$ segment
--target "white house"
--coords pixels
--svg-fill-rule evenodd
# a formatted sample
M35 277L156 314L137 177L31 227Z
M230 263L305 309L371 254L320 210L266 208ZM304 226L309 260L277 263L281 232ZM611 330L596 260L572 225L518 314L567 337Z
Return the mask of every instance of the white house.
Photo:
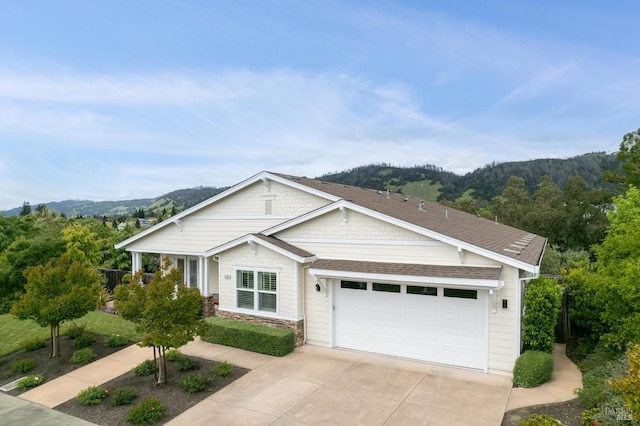
M486 372L509 375L521 349L521 313L524 282L538 275L540 262L546 243L545 238L437 204L402 195L268 172L262 172L199 204L116 245L133 253L133 270L141 269L141 253L156 253L170 258L174 266L184 270L186 285L198 287L207 300L219 302L215 315L290 328L296 331L299 343L351 349L476 369Z

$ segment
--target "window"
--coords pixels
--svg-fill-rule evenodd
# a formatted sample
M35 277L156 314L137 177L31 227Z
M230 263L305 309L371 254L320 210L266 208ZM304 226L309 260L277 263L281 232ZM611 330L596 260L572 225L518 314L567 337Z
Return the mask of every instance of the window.
M277 274L274 272L247 270L237 270L237 307L240 308L276 313L277 309Z
M365 282L345 281L341 281L341 288L346 289L367 290L367 283Z
M198 259L196 258L189 258L188 279L188 286L191 287L197 287L198 277Z
M407 294L425 295L432 296L437 296L437 288L435 287L428 287L420 286L408 285L407 288Z
M454 288L444 288L444 296L447 297L463 298L470 299L477 299L477 290L456 289Z
M396 293L400 293L400 289L401 289L400 285L396 284L374 283L373 284L373 291L387 292Z
M176 269L179 269L183 271L183 281L186 286L191 287L198 287L199 263L199 259L195 257L180 257L176 259Z

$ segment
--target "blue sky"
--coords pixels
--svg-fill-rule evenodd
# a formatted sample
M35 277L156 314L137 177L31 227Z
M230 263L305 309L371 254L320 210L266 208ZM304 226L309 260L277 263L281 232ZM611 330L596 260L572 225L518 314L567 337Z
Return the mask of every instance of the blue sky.
M383 162L403 166L433 164L461 174L490 163L541 158L564 158L595 151L616 152L623 135L640 127L640 33L637 22L640 6L631 1L351 1L170 1L0 0L0 211L22 205L69 199L111 200L154 197L181 187L231 185L263 170L313 177L366 164Z

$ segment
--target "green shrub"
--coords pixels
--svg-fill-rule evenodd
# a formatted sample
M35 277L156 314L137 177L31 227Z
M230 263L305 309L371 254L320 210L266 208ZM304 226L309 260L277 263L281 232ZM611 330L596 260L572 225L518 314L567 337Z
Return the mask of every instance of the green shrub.
M180 371L188 371L195 370L200 368L200 362L192 358L184 356L178 357L175 362L176 368Z
M65 333L69 338L74 339L75 339L81 336L86 333L86 325L73 322L70 325Z
M561 422L548 415L541 415L535 414L522 420L517 426L555 426L562 425Z
M613 350L605 347L602 345L597 345L593 351L593 352L587 355L578 364L579 369L584 373L605 365L609 362L617 358L620 354Z
M612 379L625 376L628 370L627 358L622 357L586 372L583 376L583 388L577 390L577 394L583 406L587 409L604 406L606 402L613 399L617 396L616 393L608 383Z
M553 371L553 359L551 354L539 351L526 351L516 361L513 371L513 382L515 387L524 387L528 388L535 387L547 382L551 379Z
M125 337L118 334L113 334L105 338L104 346L109 347L119 347L127 345L131 342Z
M224 362L220 363L213 368L212 373L217 376L222 377L227 377L232 375L234 370L234 366L226 361L222 361Z
M628 363L628 373L626 377L616 379L611 382L613 389L620 393L627 405L633 418L637 419L640 424L640 344L638 344L629 350L626 356Z
M15 373L25 373L35 368L36 364L35 360L30 358L17 359L12 365L11 371Z
M181 352L177 349L171 349L165 353L165 357L167 361L174 362L183 357L182 356Z
M79 349L88 347L94 344L96 341L92 336L86 333L85 333L76 337L74 341L74 346Z
M620 394L614 394L601 405L598 412L593 416L593 420L597 422L596 424L610 426L629 426L633 424L634 417L632 413L626 405L624 400Z
M38 386L44 383L45 379L43 375L29 375L20 380L17 384L18 390L27 390Z
M582 422L583 426L592 426L594 419L595 415L596 415L600 412L600 408L590 408L592 409L585 410L582 414Z
M166 409L163 403L157 398L152 397L146 399L139 404L131 408L127 415L126 419L130 421L135 425L139 426L150 425L160 420L166 413Z
M292 351L295 347L295 333L290 330L249 323L241 321L235 321L214 317L206 320L212 325L207 331L201 334L201 339L206 342L215 343L270 355L279 356L283 356Z
M183 390L190 394L210 389L209 385L211 381L210 377L204 374L196 374L192 375L187 375L182 378L181 382L181 386Z
M134 367L133 371L134 375L139 376L148 376L152 374L154 374L156 368L155 363L153 360L146 360Z
M42 339L32 338L34 339L29 339L25 341L21 344L21 348L25 351L28 352L37 350L46 346L46 340Z
M85 348L74 351L70 360L71 363L84 365L90 363L96 359L97 357L93 350L90 348Z
M111 405L115 407L125 405L131 404L137 396L136 389L133 387L122 387L114 390L113 395L111 401Z
M87 406L100 404L108 395L107 389L101 386L91 386L79 392L76 398L82 404Z
M560 312L562 299L562 290L556 280L542 277L533 280L528 283L524 299L524 304L525 314L523 320L524 329L523 340L524 347L528 350L541 351L551 353L555 339L555 328L557 323L557 319Z

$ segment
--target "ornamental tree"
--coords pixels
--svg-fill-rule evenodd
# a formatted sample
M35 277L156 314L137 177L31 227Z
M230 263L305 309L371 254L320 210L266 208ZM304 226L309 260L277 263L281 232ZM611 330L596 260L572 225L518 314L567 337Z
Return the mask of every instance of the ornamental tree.
M167 383L165 351L170 348L178 348L193 340L195 336L202 332L206 324L202 317L202 298L198 289L185 286L183 282L183 270L170 269L170 261L165 258L161 267L148 285L142 285L144 272L140 271L132 276L131 282L116 287L114 294L115 308L124 318L137 324L136 329L145 335L139 345L145 347L153 347L156 370L156 381L158 385Z
M11 307L11 313L21 319L33 319L38 325L51 328L51 358L59 357L59 343L60 325L65 321L80 318L90 311L96 308L103 278L99 272L71 259L67 254L63 254L56 264L52 262L27 268L25 274L27 281L24 295Z

